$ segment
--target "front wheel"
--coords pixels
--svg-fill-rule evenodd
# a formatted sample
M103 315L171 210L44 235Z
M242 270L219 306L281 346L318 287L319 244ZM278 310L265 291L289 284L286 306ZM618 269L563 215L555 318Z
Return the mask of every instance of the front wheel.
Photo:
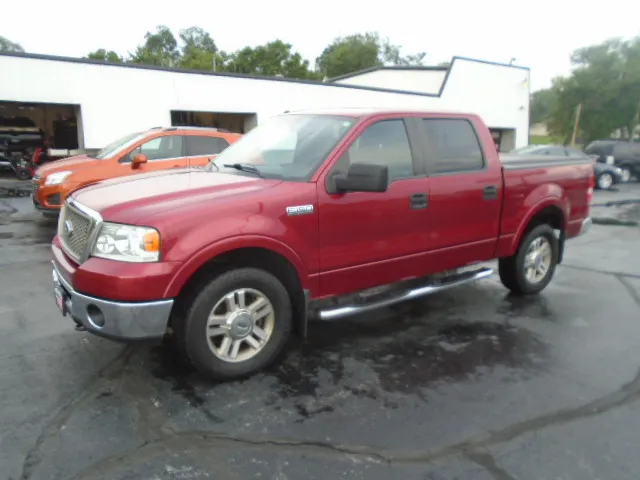
M499 275L503 285L516 294L526 295L539 293L550 283L556 268L559 252L559 243L551 226L544 224L534 228L525 235L515 255L499 260Z
M226 272L202 285L182 324L176 330L184 351L197 369L212 379L219 380L228 380L242 378L260 371L275 361L284 348L292 327L292 308L287 290L275 276L263 270L252 268L241 268Z

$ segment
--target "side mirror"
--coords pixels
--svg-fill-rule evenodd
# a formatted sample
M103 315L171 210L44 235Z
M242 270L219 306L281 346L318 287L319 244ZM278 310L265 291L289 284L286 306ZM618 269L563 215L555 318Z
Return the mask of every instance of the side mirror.
M147 163L148 159L146 155L139 153L141 154L137 154L132 158L131 163L131 168L133 169L137 168L142 164Z
M357 163L350 166L346 175L335 176L335 188L339 193L348 192L385 192L388 187L388 167L385 165L381 165Z

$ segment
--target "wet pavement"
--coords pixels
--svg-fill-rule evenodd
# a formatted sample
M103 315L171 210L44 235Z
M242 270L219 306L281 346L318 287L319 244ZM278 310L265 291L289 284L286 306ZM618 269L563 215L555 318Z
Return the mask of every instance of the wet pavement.
M58 316L51 293L48 245L56 224L33 213L28 198L0 199L0 478L12 479L336 479L343 478L390 479L637 479L640 461L637 453L640 407L640 230L633 222L640 221L639 203L605 204L626 199L640 200L640 184L622 186L618 192L596 192L593 209L603 217L625 220L620 224L595 225L588 236L571 241L553 282L541 296L525 299L510 297L496 278L348 321L312 325L308 342L292 341L284 361L268 371L241 382L212 385L178 362L170 350L159 347L125 346L72 330L69 320Z

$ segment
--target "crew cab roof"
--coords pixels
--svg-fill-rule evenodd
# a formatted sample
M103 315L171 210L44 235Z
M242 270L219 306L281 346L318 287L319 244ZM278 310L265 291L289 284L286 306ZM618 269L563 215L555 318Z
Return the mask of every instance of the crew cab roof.
M329 115L344 116L360 118L381 114L406 115L422 114L435 115L445 115L449 116L453 115L468 118L474 117L477 115L466 112L441 110L433 111L422 109L401 109L382 107L344 107L340 108L326 108L307 109L283 112L283 114Z

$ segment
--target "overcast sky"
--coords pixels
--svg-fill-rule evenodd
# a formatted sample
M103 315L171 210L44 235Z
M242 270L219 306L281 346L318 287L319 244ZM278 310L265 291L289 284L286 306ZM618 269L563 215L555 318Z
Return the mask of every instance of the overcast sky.
M68 0L30 0L23 2L12 2L0 24L0 35L20 44L29 52L67 56L82 56L95 49L104 48L125 54L143 41L144 33L161 24L169 26L177 36L179 29L197 25L209 31L220 49L233 50L279 38L293 44L299 52L313 63L322 50L334 37L359 32L376 31L403 47L403 53L426 51L429 64L445 61L456 55L506 63L514 56L515 64L531 67L531 90L547 87L553 76L565 74L570 71L569 56L574 49L613 37L630 37L640 34L639 7L631 0L611 0L593 5L575 0L518 1L514 0L455 0L433 1L386 0L380 2L356 0L326 0L318 2L295 0L246 0L242 2L204 0L157 1L138 0L101 2Z

